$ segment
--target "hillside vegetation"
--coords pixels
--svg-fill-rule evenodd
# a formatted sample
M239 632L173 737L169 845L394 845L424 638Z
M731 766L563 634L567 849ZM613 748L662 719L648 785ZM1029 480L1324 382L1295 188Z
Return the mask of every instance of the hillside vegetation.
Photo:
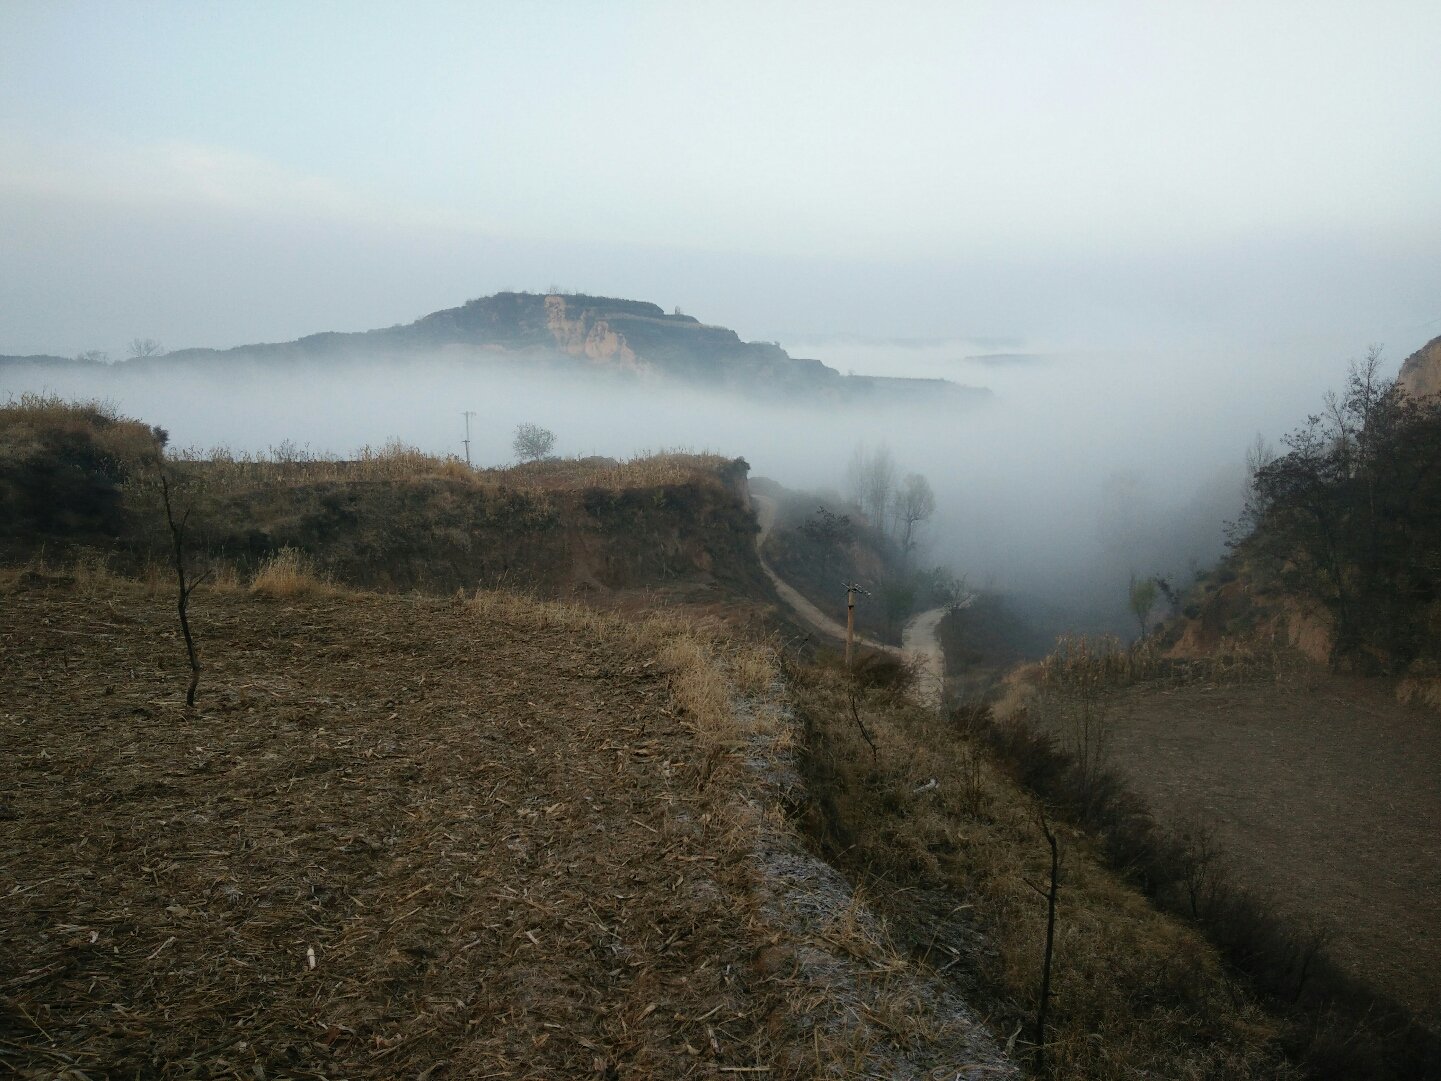
M1163 633L1177 655L1201 654L1228 642L1281 642L1339 670L1401 677L1400 694L1441 707L1441 433L1441 395L1417 396L1381 374L1375 352L1354 368L1344 394L1327 396L1324 410L1286 438L1284 453L1253 452L1251 495L1230 556L1216 572L1201 577L1181 614Z
M1174 619L1131 644L1064 637L1044 660L1011 674L996 705L1008 720L979 726L995 757L1037 794L1097 838L1113 866L1131 876L1158 905L1192 922L1264 996L1284 1024L1287 1053L1313 1077L1407 1079L1441 1072L1432 928L1439 917L1431 873L1441 809L1435 798L1436 718L1405 702L1440 704L1441 592L1441 398L1415 396L1383 376L1376 353L1354 368L1346 390L1287 439L1281 455L1253 448L1251 496L1228 559L1177 598Z
M775 524L763 547L768 562L785 580L828 617L842 624L847 620L845 583L855 583L868 592L858 597L856 617L860 632L888 644L899 644L906 620L917 611L958 601L963 591L962 584L944 568L921 566L899 542L862 515L852 503L837 494L791 491L772 485L764 489L778 504Z
M166 454L163 433L118 417L104 406L30 397L0 409L0 503L9 511L0 539L5 559L23 560L45 551L56 557L91 551L116 567L134 570L168 558L170 539L159 497L159 476L165 473L195 554L204 567L244 577L287 548L305 553L321 573L351 585L446 592L478 585L504 585L556 596L582 591L727 584L740 591L765 591L753 553L754 522L744 498L746 463L705 454L661 453L622 462L609 459L547 460L505 469L474 470L455 458L435 458L399 443L363 450L350 460L313 456L285 446L261 456Z

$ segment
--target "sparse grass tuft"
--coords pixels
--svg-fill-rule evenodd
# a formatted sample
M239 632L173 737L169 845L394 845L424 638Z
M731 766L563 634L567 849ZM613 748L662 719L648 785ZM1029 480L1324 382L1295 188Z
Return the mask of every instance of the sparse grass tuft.
M335 586L317 575L309 559L304 553L292 548L283 548L262 563L252 580L249 591L253 595L274 599L290 599L329 595L338 592Z

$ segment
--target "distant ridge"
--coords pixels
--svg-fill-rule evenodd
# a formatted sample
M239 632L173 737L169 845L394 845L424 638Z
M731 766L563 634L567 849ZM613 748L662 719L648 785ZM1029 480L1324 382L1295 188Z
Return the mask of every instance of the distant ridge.
M363 360L413 362L436 356L491 365L522 365L529 368L591 371L624 378L659 379L750 394L831 398L917 396L968 399L989 396L989 391L940 380L926 380L924 388L911 386L912 380L844 375L815 359L793 358L775 342L744 342L734 331L642 301L576 294L504 292L427 315L409 324L355 333L326 332L283 343L260 343L225 349L189 348L155 356L120 361L107 367L135 371L168 368L173 365L332 364ZM71 370L99 362L38 356L0 358L0 365L63 366Z

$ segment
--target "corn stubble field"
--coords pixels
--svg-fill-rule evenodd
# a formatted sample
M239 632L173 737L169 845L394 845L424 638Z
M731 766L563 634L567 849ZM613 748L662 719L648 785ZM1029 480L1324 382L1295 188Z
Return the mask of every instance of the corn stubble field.
M978 1024L924 1003L911 964L862 931L842 883L818 892L799 841L749 760L782 758L789 738L777 712L774 656L669 619L627 621L495 593L447 600L343 592L290 570L263 577L255 591L200 588L193 616L205 668L196 709L183 708L185 673L171 595L162 587L96 575L12 571L4 583L4 827L0 837L0 1066L22 1076L640 1077L855 1076L909 1059L960 1076L1005 1076Z

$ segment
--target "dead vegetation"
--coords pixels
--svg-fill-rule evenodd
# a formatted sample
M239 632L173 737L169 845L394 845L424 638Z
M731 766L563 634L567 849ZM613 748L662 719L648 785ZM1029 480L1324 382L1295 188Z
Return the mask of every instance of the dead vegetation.
M476 487L547 491L594 488L617 491L712 481L732 461L719 455L678 450L642 454L623 460L602 457L550 458L502 468L473 468L458 456L433 456L399 440L392 440L378 447L364 446L349 458L319 453L287 443L256 453L236 452L224 447L178 452L171 457L199 469L211 486L223 491L241 490L258 485L309 485L347 481L394 481L439 478L464 481Z
M933 991L888 946L861 898L802 851L781 810L790 730L779 705L774 652L672 614L628 619L497 592L441 599L308 589L257 594L229 584L198 589L191 617L206 654L205 694L184 709L185 670L165 581L128 582L91 563L81 575L27 567L4 578L0 790L0 1065L21 1076L670 1077L921 1075L934 1067L956 1077L1006 1076L972 1017Z
M317 574L310 560L304 553L292 548L285 547L261 563L250 582L249 591L255 596L277 599L292 599L333 595L342 592L330 582Z
M178 518L187 515L188 558L203 571L247 579L289 548L305 555L319 580L366 589L423 591L440 595L484 585L556 596L658 587L704 589L721 580L745 592L765 592L753 552L754 521L742 498L745 462L672 450L621 461L601 458L549 459L508 469L472 470L458 459L430 456L396 440L344 460L287 444L253 455L220 450L163 453L164 433L119 417L107 406L31 396L0 408L0 559L14 564L42 557L69 563L94 552L116 571L137 575L172 557L159 478L163 466Z
M1104 709L1108 697L1124 689L1143 686L1165 691L1189 686L1212 687L1286 681L1306 663L1295 651L1270 638L1232 638L1199 656L1171 656L1162 640L1153 636L1125 646L1112 635L1093 636L1069 633L1058 636L1053 649L1041 660L1013 668L1000 683L996 693L995 713L1005 718L1027 710L1050 718L1080 708L1083 713Z
M828 857L857 878L896 941L986 1008L989 1025L1028 1055L1041 982L1048 908L1033 888L1047 881L1050 854L1033 799L991 764L979 734L879 689L863 692L858 708L875 753L850 716L847 681L837 673L812 668L795 670L797 709L805 725L805 773L810 797L803 817ZM1056 825L1063 851L1046 1053L1051 1076L1069 1078L1276 1078L1292 1076L1282 1059L1276 1029L1199 933L1158 912L1106 866L1083 831Z
M198 593L194 621L207 646L207 692L189 717L164 600L139 585L114 582L97 606L67 582L28 574L6 596L6 822L0 943L4 956L3 1060L16 1069L74 1068L89 1076L271 1075L482 1076L702 1075L771 1059L771 1039L761 1022L782 1000L749 970L759 931L746 867L733 858L727 789L710 782L732 767L734 735L712 731L719 691L682 646L660 659L590 621L521 602L464 604L356 595L259 602L239 593Z

